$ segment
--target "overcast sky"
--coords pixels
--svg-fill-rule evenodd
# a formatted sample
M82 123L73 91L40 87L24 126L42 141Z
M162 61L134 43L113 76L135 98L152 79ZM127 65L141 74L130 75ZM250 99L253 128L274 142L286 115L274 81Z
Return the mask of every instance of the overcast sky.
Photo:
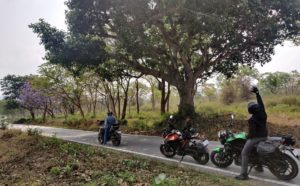
M37 73L38 66L43 63L44 49L39 43L39 39L37 37L28 26L31 23L36 23L40 17L46 20L46 21L60 29L66 29L64 14L65 9L64 0L0 0L0 22L1 26L0 31L0 79L9 74L24 75ZM269 72L282 71L289 72L293 70L297 70L300 71L300 65L299 61L300 53L300 47L296 47L289 43L284 46L280 46L276 47L276 53L271 62L267 64L263 67L257 66L261 72Z

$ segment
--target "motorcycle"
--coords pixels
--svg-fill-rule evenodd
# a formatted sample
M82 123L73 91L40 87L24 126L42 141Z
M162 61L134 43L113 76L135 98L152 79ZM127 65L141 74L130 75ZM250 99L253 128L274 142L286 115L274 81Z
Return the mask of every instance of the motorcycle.
M281 136L277 137L270 137L265 141L259 142L249 155L249 162L250 168L248 174L251 172L252 168L258 166L262 166L268 168L273 175L282 180L290 180L294 178L298 175L299 168L295 159L300 160L298 153L292 146L295 145L295 139L291 136ZM223 147L218 147L212 150L210 157L211 160L214 165L221 168L225 168L229 166L234 162L236 165L241 166L241 153L245 144L247 140L247 134L244 132L237 133L233 133L227 129L218 132L218 136L219 140ZM234 115L231 115L231 122L229 123L229 127L233 126Z
M209 160L209 151L207 147L209 143L209 141L205 139L206 140L196 140L198 139L197 134L194 133L193 129L188 130L190 131L182 132L176 129L173 129L172 131L163 134L164 136L164 140L163 144L160 145L160 150L163 155L169 158L170 158L174 157L177 153L177 155L181 156L181 162L183 160L184 156L189 155L193 157L198 163L203 165L207 163Z
M108 141L110 141L111 140L113 145L115 146L119 146L121 142L121 131L119 129L120 125L118 124L113 124L110 129L109 134ZM104 121L98 121L99 126L98 139L98 140L100 144L103 144L104 138L104 136L105 128L103 127Z

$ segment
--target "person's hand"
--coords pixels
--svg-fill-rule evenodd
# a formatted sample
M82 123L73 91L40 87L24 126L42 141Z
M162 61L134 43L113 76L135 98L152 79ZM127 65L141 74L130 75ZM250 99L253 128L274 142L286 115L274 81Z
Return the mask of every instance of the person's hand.
M250 91L254 93L259 93L259 91L257 87L256 86L252 86L251 90Z

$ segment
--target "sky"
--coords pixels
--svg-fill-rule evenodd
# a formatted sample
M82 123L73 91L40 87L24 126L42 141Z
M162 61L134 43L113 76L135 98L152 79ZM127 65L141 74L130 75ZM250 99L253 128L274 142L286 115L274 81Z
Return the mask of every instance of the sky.
M0 0L0 25L1 23L0 32L0 79L9 74L21 75L36 74L39 65L43 64L44 48L39 44L39 40L37 37L28 26L31 23L37 22L39 18L43 18L52 25L60 29L66 30L65 19L64 13L66 8L64 4L64 0ZM300 57L300 47L296 47L289 43L285 43L285 46L277 46L271 62L262 67L258 65L256 66L260 72L271 72L280 71L289 72L293 70L297 70L300 71L300 65L299 61Z

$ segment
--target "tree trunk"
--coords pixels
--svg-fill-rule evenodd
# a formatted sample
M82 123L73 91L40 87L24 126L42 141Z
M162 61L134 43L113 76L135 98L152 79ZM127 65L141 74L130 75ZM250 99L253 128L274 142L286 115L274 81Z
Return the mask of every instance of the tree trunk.
M151 97L152 107L152 111L155 111L155 94L154 90L155 92L154 86L151 86L151 90L152 94Z
M166 113L166 107L167 104L169 99L170 93L170 85L168 82L168 90L166 93L166 82L163 78L161 82L160 82L161 98L161 115L165 113ZM168 111L170 109L168 108L167 108Z
M118 80L117 84L118 82L117 87L117 102L118 112L117 110L118 114L117 112L117 118L120 118L121 113L120 115L121 109L121 104L120 91L120 87L119 83L120 83Z
M46 102L46 104L43 111L43 122L47 121L46 120L46 116L48 108L48 104Z
M136 79L136 100L137 108L136 106L137 110L137 114L139 114L140 110L139 105L139 90L138 79Z
M125 88L124 89L124 99L123 106L122 115L121 119L125 119L126 115L127 106L128 100L128 93L130 80L128 80Z
M166 103L165 100L165 92L166 94L165 89L165 81L163 78L162 81L160 83L161 87L160 85L161 93L161 105L160 112L161 110L161 115L165 113L166 112L165 109L166 104L164 103Z
M180 101L178 110L180 115L184 116L188 115L192 115L195 113L194 102L194 94L193 94L195 82L193 79L187 79L184 83L180 83L180 84L177 88L180 98Z
M35 120L35 114L33 109L30 109L30 113L32 120Z
M167 101L167 112L169 112L170 101L170 97L171 91L170 85L168 82L168 96L169 94Z

